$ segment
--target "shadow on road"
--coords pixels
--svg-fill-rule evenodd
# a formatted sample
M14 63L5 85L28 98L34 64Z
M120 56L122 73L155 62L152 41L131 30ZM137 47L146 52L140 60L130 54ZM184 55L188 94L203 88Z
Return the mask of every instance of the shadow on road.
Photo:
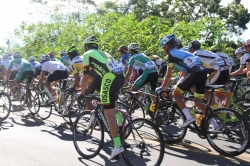
M165 149L165 153L166 157L169 155L173 156L187 160L192 160L197 162L198 163L208 165L232 165L249 166L250 164L246 161L239 158L233 157L231 158L222 156L218 154L218 155L210 153L210 154L207 153L212 152L210 149L204 146L197 144L199 146L206 149L203 149L193 146L183 143L179 143L181 144L167 145ZM192 142L192 144L196 144L194 143Z
M0 122L0 131L1 129L6 130L12 127L14 127L14 125L13 124L9 122L3 121L4 122Z

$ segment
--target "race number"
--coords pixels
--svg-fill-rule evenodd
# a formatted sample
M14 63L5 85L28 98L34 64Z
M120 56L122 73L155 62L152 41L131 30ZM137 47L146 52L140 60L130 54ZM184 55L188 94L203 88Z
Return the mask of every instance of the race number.
M186 60L185 58L183 62L189 67L187 68L191 68L194 67L197 63L195 58L193 57L187 57Z

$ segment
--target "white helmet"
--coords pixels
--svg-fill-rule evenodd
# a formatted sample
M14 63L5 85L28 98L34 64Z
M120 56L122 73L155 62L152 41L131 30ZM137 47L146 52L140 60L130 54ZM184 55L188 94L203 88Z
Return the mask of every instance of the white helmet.
M41 54L39 55L39 59L41 62L41 59L44 55L45 57L45 54Z
M2 57L2 59L9 59L11 57L11 53L9 52L5 53Z
M139 46L137 43L130 43L128 46L129 51L130 50L133 50L138 51L140 47Z
M51 58L47 55L45 55L41 57L41 61L49 61Z
M21 58L22 56L20 52L15 52L13 55L14 58Z
M240 47L236 49L235 52L236 55L240 53L245 54L246 53L246 49L245 51L244 47Z
M29 59L29 61L35 61L35 57L34 56L30 56Z

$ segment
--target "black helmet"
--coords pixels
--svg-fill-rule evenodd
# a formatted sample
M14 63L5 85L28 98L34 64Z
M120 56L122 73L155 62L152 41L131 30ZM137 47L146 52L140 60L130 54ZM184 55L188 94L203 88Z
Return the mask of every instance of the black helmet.
M78 51L76 47L77 46L70 46L66 51L67 54L70 59L72 59L76 56L79 55Z
M195 50L200 49L201 45L201 43L199 41L195 40L193 41L191 41L188 45L188 49L194 48Z

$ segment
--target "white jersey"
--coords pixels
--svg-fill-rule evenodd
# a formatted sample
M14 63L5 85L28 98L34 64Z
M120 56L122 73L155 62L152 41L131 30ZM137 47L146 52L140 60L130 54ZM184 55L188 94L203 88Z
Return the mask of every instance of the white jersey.
M250 54L246 53L240 58L240 65L246 65L249 60L250 62Z
M10 66L11 59L4 59L3 61L2 59L1 66L4 66L6 70L7 68L8 70L9 64Z
M204 66L204 67L212 69L210 68L212 68L216 70L221 69L227 69L227 66L224 60L216 54L213 53L209 51L198 49L200 50L197 50L193 53L194 55L199 57L201 59Z
M218 52L214 53L216 54L224 59L227 59L232 66L236 66L236 64L234 60L226 54L222 52Z
M55 72L56 70L59 71L64 71L68 69L60 62L56 61L47 61L43 63L42 66L42 71L45 71L50 73L51 74Z

